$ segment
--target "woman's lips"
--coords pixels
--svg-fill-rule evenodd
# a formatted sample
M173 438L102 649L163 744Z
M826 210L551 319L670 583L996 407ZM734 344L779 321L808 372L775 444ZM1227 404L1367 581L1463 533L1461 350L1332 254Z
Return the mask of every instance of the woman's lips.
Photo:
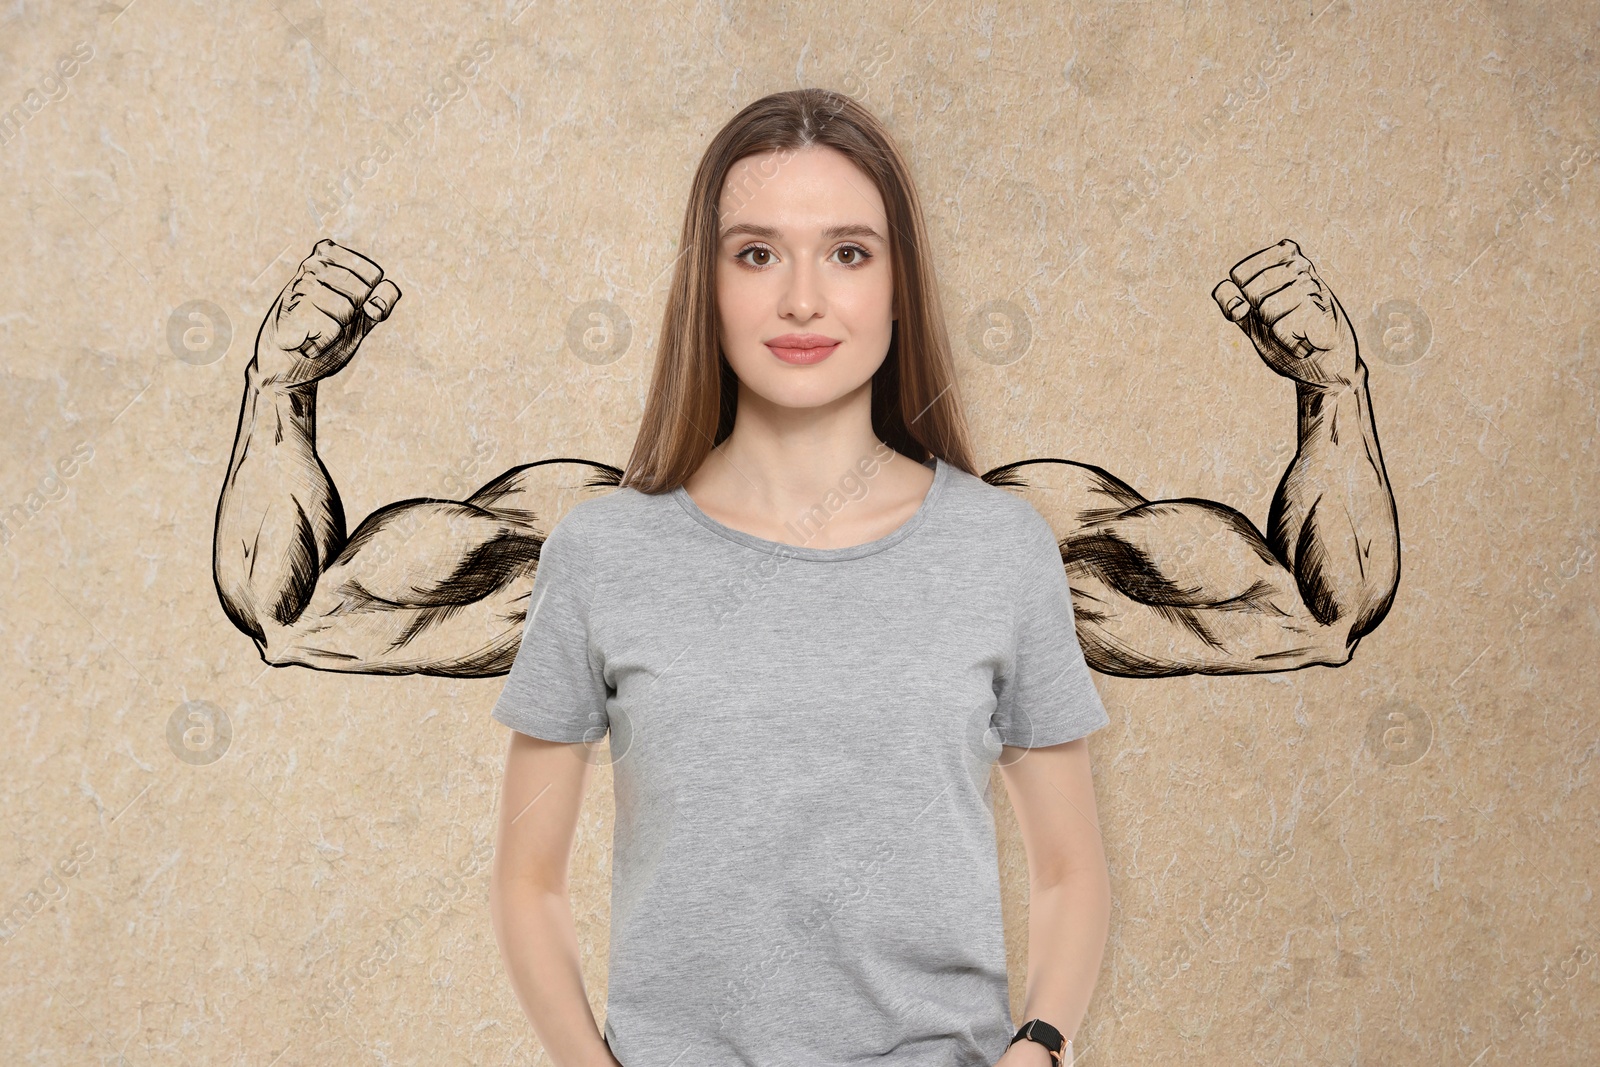
M828 357L838 346L840 342L827 343L801 347L768 343L767 347L778 358L787 363L798 365L814 364Z

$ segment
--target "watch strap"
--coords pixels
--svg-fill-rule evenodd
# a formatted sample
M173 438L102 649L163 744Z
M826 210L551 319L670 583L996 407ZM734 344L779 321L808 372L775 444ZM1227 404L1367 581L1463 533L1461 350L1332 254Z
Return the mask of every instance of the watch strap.
M1036 1018L1025 1023L1021 1026L1008 1044L1008 1047L1020 1040L1029 1040L1044 1046L1050 1053L1052 1064L1062 1067L1071 1063L1070 1059L1063 1059L1070 1047L1070 1042L1054 1027L1040 1019Z

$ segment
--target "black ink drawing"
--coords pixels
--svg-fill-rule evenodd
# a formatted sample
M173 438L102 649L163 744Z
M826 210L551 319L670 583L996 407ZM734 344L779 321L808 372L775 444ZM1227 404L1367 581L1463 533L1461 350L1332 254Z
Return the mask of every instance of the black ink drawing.
M1297 383L1298 445L1278 483L1264 536L1241 512L1197 497L1151 501L1098 466L1062 459L1026 459L985 472L984 480L1028 495L1057 529L1085 657L1098 672L1130 677L1269 672L1348 663L1357 642L1382 622L1400 578L1398 526L1354 331L1338 301L1294 242L1285 240L1241 260L1212 294L1223 314L1244 329L1267 367ZM373 262L326 239L318 243L269 310L259 332L214 535L214 577L224 610L269 664L353 673L484 676L507 673L519 647L539 552L559 499L573 491L605 492L620 484L621 468L578 458L550 459L509 469L463 500L412 498L379 508L347 536L340 497L316 453L316 390L292 389L339 372L370 330L391 313L401 293Z

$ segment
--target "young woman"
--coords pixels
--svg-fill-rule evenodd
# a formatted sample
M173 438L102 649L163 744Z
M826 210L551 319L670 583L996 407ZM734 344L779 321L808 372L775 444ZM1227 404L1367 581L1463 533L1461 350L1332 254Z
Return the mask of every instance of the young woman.
M1108 932L1109 893L1085 738L1108 721L1078 644L1060 547L1048 523L1026 500L975 475L919 204L907 167L880 123L847 96L814 89L773 94L746 107L714 138L695 175L644 421L619 488L571 508L543 542L522 644L493 715L511 728L490 904L508 974L539 1039L559 1067L732 1067L736 1065L1030 1067L1071 1062L1070 1037L1087 1009ZM594 744L608 732L616 801L607 1013L602 1033L587 1000L565 877ZM997 758L1025 840L1031 885L1027 997L1020 1030L1010 1016L989 777Z

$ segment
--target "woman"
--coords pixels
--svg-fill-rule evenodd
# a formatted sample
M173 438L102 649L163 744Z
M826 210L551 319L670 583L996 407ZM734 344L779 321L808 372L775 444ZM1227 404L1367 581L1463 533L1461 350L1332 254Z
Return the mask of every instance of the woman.
M1071 1062L1069 1038L1087 1008L1107 935L1110 897L1084 737L1108 721L1078 645L1060 548L1047 522L1026 500L975 475L919 206L907 167L878 121L846 96L812 89L770 95L742 110L711 142L694 179L650 395L620 488L572 507L543 543L523 641L493 716L512 729L490 901L511 982L540 1040L559 1067L902 1064L1025 1067ZM609 731L616 803L607 1016L602 1034L584 990L565 876L593 744ZM1001 755L1002 771L1027 846L1030 880L1029 982L1022 1028L1010 1018L988 771Z

